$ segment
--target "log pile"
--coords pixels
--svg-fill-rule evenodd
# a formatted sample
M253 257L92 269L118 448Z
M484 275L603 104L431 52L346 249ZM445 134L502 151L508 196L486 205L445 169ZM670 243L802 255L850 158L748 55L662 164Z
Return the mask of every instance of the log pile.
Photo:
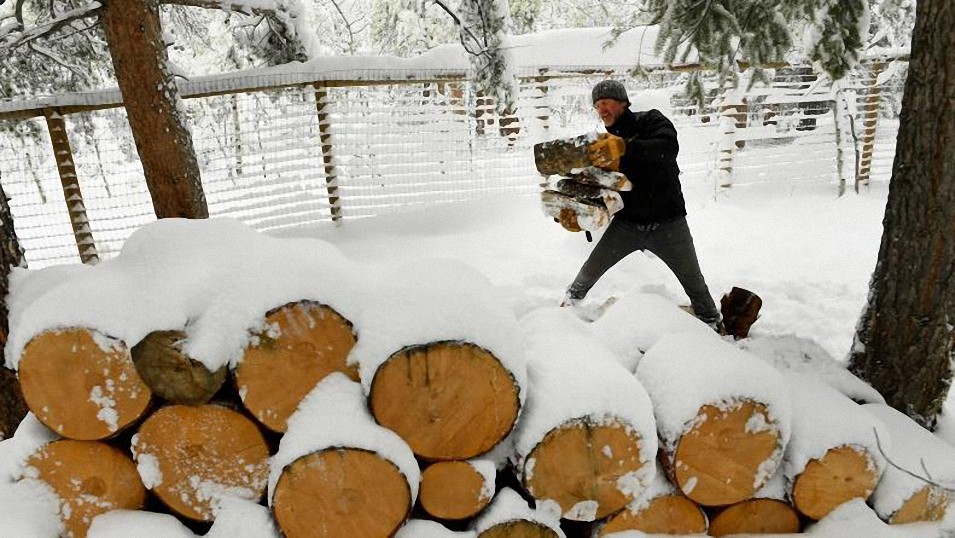
M428 299L410 287L349 320L332 306L310 299L278 304L261 314L262 323L231 368L212 371L189 355L189 328L157 329L131 345L86 326L43 331L26 343L18 367L25 398L36 418L56 435L27 455L25 477L46 482L59 499L61 520L68 536L85 537L92 526L117 529L157 517L186 533L222 524L237 513L227 507L238 498L283 536L369 537L466 536L471 538L607 536L617 532L738 534L795 532L849 500L873 497L878 516L895 523L942 518L947 498L940 487L908 483L884 470L873 431L885 441L915 437L909 421L878 408L860 407L838 392L811 379L780 372L708 331L695 331L697 322L674 306L643 294L621 298L598 322L584 323L566 309L539 309L517 321L507 311L484 306L466 291L436 286ZM113 510L133 511L123 517L95 518ZM610 338L620 326L635 328L624 337ZM395 319L415 322L396 330ZM946 466L930 468L944 479Z
M534 153L537 170L544 176L556 176L546 180L542 185L541 201L544 213L553 218L569 231L595 231L607 225L611 216L624 207L619 192L632 190L632 184L619 170L619 160L625 150L623 139L605 133L598 135L584 135L568 139L559 139L534 145Z

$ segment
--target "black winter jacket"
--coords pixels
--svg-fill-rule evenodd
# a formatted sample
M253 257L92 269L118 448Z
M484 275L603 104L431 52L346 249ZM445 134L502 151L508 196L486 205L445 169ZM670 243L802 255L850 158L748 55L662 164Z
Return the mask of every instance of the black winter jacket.
M617 120L613 125L607 128L608 132L626 139L626 151L620 161L620 171L633 183L633 190L620 193L625 206L614 216L642 224L666 222L686 215L685 203L679 180L680 171L676 161L679 149L677 133L671 121L656 109L635 113L628 109Z

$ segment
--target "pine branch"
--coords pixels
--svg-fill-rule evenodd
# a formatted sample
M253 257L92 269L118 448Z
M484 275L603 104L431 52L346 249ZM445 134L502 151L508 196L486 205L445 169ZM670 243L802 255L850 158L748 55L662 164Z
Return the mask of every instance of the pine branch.
M252 0L245 0L238 2L232 2L228 0L162 0L162 3L176 5L187 6L229 11L247 15L270 15L276 13L276 8L274 3L266 1Z
M464 35L465 33L472 39L474 43L480 46L481 42L473 33L470 29L464 26L457 14L452 10L441 0L434 0L435 4L442 8L452 19L456 26L458 26L462 34L461 43L467 53L473 55L487 55L489 54L485 48L475 52L471 50L466 42Z
M31 28L15 37L8 35L0 36L0 51L7 51L15 49L48 35L76 21L99 15L102 5L96 0L82 7L63 13L59 17L44 24ZM17 9L22 6L18 2ZM22 18L17 20L20 20L22 29ZM22 17L22 13L17 16Z

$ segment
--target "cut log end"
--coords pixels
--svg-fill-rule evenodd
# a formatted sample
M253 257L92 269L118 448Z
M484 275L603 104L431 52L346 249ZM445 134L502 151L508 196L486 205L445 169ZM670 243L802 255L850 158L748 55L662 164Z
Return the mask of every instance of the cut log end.
M272 431L286 432L288 418L294 413L302 399L329 373L342 372L353 380L358 381L357 367L347 364L347 357L357 340L351 323L329 306L307 301L287 304L266 315L267 331L257 336L257 343L248 347L242 360L235 369L235 380L243 405L264 425Z
M637 473L643 468L640 453L640 440L632 429L619 422L603 421L599 424L586 420L574 420L550 431L530 453L526 459L523 481L529 492L537 499L551 499L559 504L564 518L579 521L593 521L607 516L623 508L642 490Z
M288 538L309 537L329 537L370 538L392 536L407 517L412 507L410 489L406 479L394 464L366 450L332 448L300 457L286 467L277 481L272 499L272 511L283 535Z
M526 520L514 520L495 525L478 534L477 538L560 538L556 531L543 524Z
M41 422L64 437L80 440L98 440L113 436L141 417L147 411L152 393L136 371L128 349L123 342L83 328L65 330L44 332L32 339L25 348L19 364L19 376L24 398L30 409Z
M737 534L769 534L799 533L800 529L800 522L798 514L791 506L781 501L773 499L750 499L729 507L717 514L711 521L709 535L714 536L721 536Z
M707 518L702 509L691 500L681 495L666 495L652 499L646 507L634 513L626 509L609 519L599 532L599 536L605 536L613 533L634 530L654 534L699 534L707 532Z
M141 469L150 469L144 479L160 499L174 512L187 518L199 521L213 521L216 501L221 494L258 501L264 493L268 477L268 450L265 440L255 423L238 413L217 405L207 405L196 407L176 405L162 408L144 421L134 441L134 453Z
M772 474L779 462L775 460L781 447L780 433L772 422L764 405L746 400L730 408L706 404L700 408L695 425L679 439L672 461L672 471L675 483L684 494L695 502L705 506L720 506L734 504L752 497ZM767 463L776 464L768 470Z
M226 378L227 370L225 366L211 373L205 365L184 354L181 347L187 336L183 331L154 331L131 349L132 359L139 375L156 395L174 404L200 405L208 402L221 387Z
M436 342L430 344L407 347L395 353L378 368L372 383L369 400L370 410L379 424L394 431L409 444L415 454L424 459L434 461L465 460L484 454L498 444L513 428L519 409L519 388L512 374L488 351L472 344L459 342Z
M49 485L61 500L60 514L68 535L74 537L85 537L89 527L96 516L114 509L124 509L135 510L144 507L146 492L133 461L120 451L104 443L91 441L59 440L46 445L29 458L27 465L37 471L37 477Z
M879 477L875 466L871 464L870 456L863 450L852 446L841 446L830 449L821 458L810 461L802 472L795 478L792 497L794 506L799 512L812 519L818 520L824 517L841 504L854 498L867 499L874 490Z
M490 503L492 496L488 494L484 476L471 464L461 461L436 462L427 467L422 474L419 495L419 500L423 509L429 514L439 519L452 520L460 520L472 517L482 510Z
M902 524L926 521L939 521L944 519L950 496L946 491L936 486L926 485L904 502L901 508L894 513L889 519L889 524Z

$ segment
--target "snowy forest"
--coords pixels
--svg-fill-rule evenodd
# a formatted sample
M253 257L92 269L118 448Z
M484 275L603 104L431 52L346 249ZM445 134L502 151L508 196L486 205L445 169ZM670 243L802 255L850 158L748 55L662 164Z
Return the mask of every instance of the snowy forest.
M286 0L0 0L0 344L0 535L18 536L523 538L672 535L955 536L955 408L949 393L955 350L955 7L942 0ZM608 78L623 84L609 99L639 112L656 109L680 140L672 156L690 240L723 322L707 320L671 260L644 246L615 264L581 300L568 287L589 255L628 213L658 159L638 152L640 136L619 140L590 90ZM663 220L639 225L645 234L671 233Z

